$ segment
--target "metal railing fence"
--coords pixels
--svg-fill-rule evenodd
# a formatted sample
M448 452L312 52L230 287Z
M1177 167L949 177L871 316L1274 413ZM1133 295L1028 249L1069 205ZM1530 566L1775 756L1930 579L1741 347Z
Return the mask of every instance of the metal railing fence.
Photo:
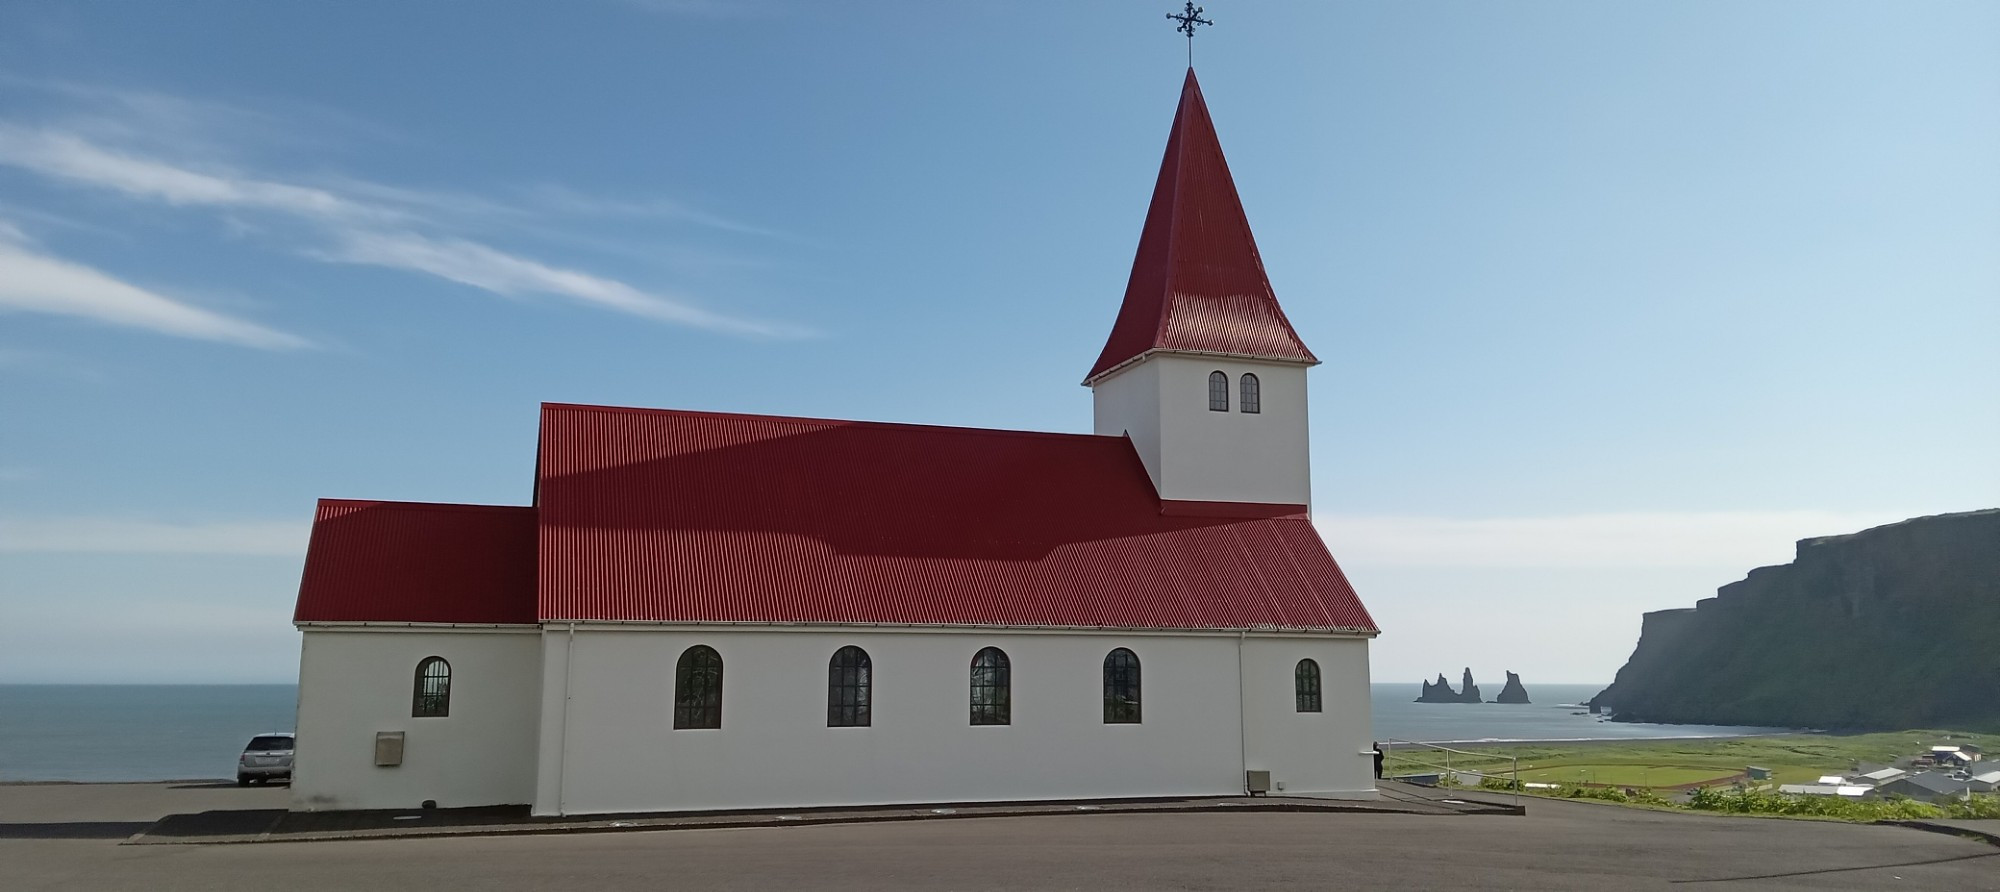
M1504 773L1507 782L1507 790L1513 797L1513 805L1520 808L1523 785L1519 771L1519 761L1517 756L1461 750L1430 743L1386 738L1383 743L1395 744L1398 750L1408 747L1421 748L1421 751L1437 753L1431 758L1439 758L1442 762L1432 762L1404 757L1397 760L1401 763L1439 770L1440 786L1457 783L1458 773L1476 774L1482 779ZM1472 757L1473 761L1487 763L1485 767L1474 768L1464 767L1454 768L1452 762L1453 754L1459 755L1461 767L1466 764L1466 757ZM1498 763L1506 763L1504 770L1493 766Z

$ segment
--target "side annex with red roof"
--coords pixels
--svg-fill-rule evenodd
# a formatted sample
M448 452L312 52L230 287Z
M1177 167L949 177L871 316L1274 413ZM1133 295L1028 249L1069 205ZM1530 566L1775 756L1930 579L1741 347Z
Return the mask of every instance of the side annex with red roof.
M1189 70L1120 312L1087 380L1095 401L1094 434L1066 434L552 403L542 405L532 505L482 506L325 499L318 506L293 621L304 634L294 810L526 804L540 815L953 802L1240 794L1267 780L1292 795L1373 798L1367 652L1377 627L1311 524L1306 371L1318 361L1293 330L1269 284L1197 82Z

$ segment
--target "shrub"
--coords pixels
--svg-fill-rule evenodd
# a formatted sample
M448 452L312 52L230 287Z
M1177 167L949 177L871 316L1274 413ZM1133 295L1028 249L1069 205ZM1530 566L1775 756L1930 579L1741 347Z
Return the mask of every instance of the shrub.
M1573 786L1564 788L1559 795L1565 798L1578 799L1593 799L1610 802L1664 806L1672 806L1672 802L1645 789L1622 789L1611 787L1587 787Z
M1691 794L1688 804L1692 809L1739 814L1756 814L1821 817L1855 821L1929 819L1944 816L1944 810L1937 806L1904 798L1858 801L1832 796L1805 796L1713 787L1698 789Z
M1945 817L1957 819L2000 819L2000 795L1976 795L1967 800L1953 800L1942 805Z

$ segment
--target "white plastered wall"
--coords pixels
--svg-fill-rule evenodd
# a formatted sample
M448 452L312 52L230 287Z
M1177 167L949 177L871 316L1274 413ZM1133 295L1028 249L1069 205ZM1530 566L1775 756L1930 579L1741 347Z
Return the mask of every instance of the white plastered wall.
M425 799L447 808L532 802L534 792L538 714L541 707L541 644L539 627L410 629L387 627L305 626L300 671L298 730L291 809L307 811L418 807ZM449 716L416 718L411 716L416 666L428 656L444 657L452 667ZM382 730L405 732L404 764L394 767L375 766L375 735Z
M1310 505L1310 472L1306 365L1165 353L1156 353L1094 384L1094 432L1105 435L1129 434L1162 499ZM1230 379L1230 409L1225 413L1208 409L1208 377L1214 371L1223 371ZM1241 413L1241 377L1253 372L1260 381L1260 413Z
M1141 361L1127 366L1093 385L1094 433L1107 436L1128 436L1158 490L1161 484L1160 417L1161 390L1159 378L1160 364L1152 361Z
M771 630L586 626L573 633L553 623L545 637L540 769L534 811L543 815L774 807L1239 794L1247 742L1289 788L1331 795L1373 796L1372 775L1340 762L1367 735L1366 642L1325 636L1288 637L1280 649L1260 653L1258 636L1020 632L855 629ZM696 643L714 647L725 660L722 728L711 730L672 729L673 667L683 651ZM827 663L833 652L848 643L866 648L874 665L872 726L830 729L826 724ZM1012 665L1012 725L972 727L968 718L969 663L977 650L990 645L1006 650ZM1102 721L1102 662L1112 647L1132 648L1142 662L1143 723L1109 726ZM1265 666L1296 651L1319 654L1326 672L1327 712L1315 717L1295 714L1290 663L1281 676ZM1245 682L1273 687L1252 699L1275 706L1252 720L1277 724L1269 733L1244 729L1237 691ZM1355 708L1359 715L1328 722L1337 710Z
M1271 770L1274 787L1282 783L1283 795L1337 798L1374 798L1370 688L1367 639L1251 638L1244 643L1246 768ZM1319 665L1322 682L1322 712L1298 713L1294 686L1295 672L1301 659L1314 659Z

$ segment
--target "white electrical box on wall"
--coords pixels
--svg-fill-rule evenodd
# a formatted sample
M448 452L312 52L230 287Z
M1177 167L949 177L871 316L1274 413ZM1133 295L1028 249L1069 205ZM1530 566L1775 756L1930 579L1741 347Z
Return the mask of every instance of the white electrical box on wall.
M402 765L405 745L405 731L384 731L376 733L375 742L375 765L385 767L393 767Z

